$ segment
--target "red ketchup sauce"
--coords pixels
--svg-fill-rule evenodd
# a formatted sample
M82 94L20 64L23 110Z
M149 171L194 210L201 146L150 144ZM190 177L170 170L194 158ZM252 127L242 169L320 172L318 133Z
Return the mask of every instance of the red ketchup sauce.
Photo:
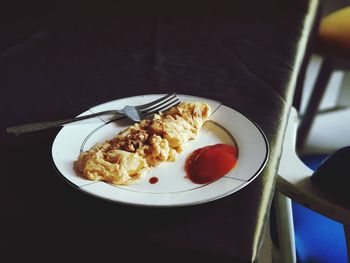
M149 179L149 183L152 184L154 184L158 182L160 180L156 177L152 177Z
M185 166L186 173L188 178L195 183L202 184L209 183L222 177L226 174L236 165L237 161L238 154L238 150L236 146L224 144L217 144L215 145L207 146L196 150L190 155L186 161Z

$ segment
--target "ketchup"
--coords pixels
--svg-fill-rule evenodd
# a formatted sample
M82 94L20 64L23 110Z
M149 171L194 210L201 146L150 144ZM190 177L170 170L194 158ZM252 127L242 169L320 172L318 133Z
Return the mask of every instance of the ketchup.
M238 154L238 150L235 146L231 145L223 144L217 144L215 145L207 146L196 150L190 155L186 161L185 166L187 177L195 183L202 184L209 183L222 177L226 174L236 165Z
M149 179L149 183L152 184L154 184L158 182L159 179L156 177L152 177Z

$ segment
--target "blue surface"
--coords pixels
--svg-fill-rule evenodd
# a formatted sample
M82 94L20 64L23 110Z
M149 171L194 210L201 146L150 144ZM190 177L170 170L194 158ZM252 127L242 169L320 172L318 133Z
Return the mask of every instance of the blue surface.
M347 261L346 243L344 234L343 225L337 222L315 212L295 202L292 203L293 211L293 216L295 232L295 238L297 254L298 263L346 263ZM311 169L315 170L321 162L325 159L326 155L312 155L308 156L304 156L302 159Z

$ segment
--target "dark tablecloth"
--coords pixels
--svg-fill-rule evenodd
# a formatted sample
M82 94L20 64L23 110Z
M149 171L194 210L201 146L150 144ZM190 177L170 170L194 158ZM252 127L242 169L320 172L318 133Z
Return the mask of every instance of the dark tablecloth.
M224 262L249 262L258 260L261 244L266 228L287 116L291 106L295 83L315 12L316 1L299 0L291 1L264 1L239 0L235 1L148 1L109 2L91 1L82 2L50 1L10 1L2 7L0 32L1 142L1 169L2 252L0 256L2 262L37 262L41 260L67 262L89 260L122 260L171 261L190 260ZM216 100L239 111L256 122L267 135L271 152L267 165L260 176L245 188L230 196L208 203L189 207L169 208L149 208L135 207L109 202L85 194L68 185L56 172L52 162L51 151L52 143L59 129L50 130L19 136L6 135L6 127L32 121L54 120L74 116L97 104L116 99L140 94L165 93L170 91L205 97Z

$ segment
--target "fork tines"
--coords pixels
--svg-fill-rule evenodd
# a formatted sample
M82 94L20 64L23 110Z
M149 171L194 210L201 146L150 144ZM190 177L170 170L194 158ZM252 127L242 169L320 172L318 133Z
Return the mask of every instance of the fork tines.
M138 109L140 110L140 113L144 116L149 116L160 112L175 106L179 104L180 102L178 98L177 99L176 94L172 93L174 94L169 94L165 96L154 102L150 103L151 104L146 106L144 105Z

